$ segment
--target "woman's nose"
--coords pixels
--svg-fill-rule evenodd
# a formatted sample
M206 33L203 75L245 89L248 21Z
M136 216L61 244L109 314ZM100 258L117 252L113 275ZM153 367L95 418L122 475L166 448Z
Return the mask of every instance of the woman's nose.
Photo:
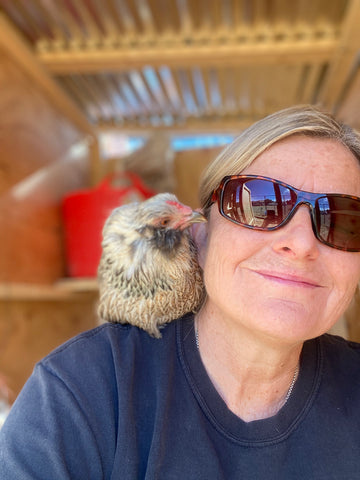
M276 235L273 241L273 248L280 253L292 256L294 258L311 258L315 259L319 253L319 242L316 238L312 226L311 213L308 205L300 205L294 215L287 224L275 231Z

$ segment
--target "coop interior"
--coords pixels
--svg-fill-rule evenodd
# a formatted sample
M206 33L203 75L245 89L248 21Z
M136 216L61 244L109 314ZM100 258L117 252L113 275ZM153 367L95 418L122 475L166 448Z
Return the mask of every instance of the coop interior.
M183 202L195 208L199 206L197 192L200 173L220 150L245 128L269 113L295 104L308 103L319 105L332 112L336 118L360 130L360 0L354 0L176 0L0 0L0 371L1 391L9 403L13 402L38 360L72 336L97 325L98 289L96 275L96 238L93 228L102 202L109 208L115 193L120 203L143 198L143 188L153 192L172 191ZM360 340L359 300L355 297L350 308L336 326L337 332L353 340Z

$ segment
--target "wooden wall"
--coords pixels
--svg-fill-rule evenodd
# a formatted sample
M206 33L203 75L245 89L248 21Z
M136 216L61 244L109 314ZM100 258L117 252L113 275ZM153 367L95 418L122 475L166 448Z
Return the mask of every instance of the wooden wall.
M96 325L96 295L88 293L76 295L65 298L10 298L0 300L0 376L5 380L10 393L10 401L14 400L33 369L35 363L59 345L75 335Z
M353 298L352 302L347 310L344 315L343 319L346 324L348 331L348 338L354 341L360 342L360 284L358 287Z
M0 52L0 194L0 249L1 253L0 282L14 282L49 283L63 274L64 267L62 259L61 226L59 205L62 195L68 190L88 183L88 170L86 154L82 159L73 154L72 147L82 141L82 134L78 131L50 105L45 95L30 80L26 74L4 54Z
M175 182L175 194L178 196L179 200L193 208L197 208L200 206L198 197L199 181L201 173L208 163L212 161L223 148L219 147L217 148L213 148L181 151L176 154L174 162Z
M4 377L14 397L32 370L34 363L55 347L80 331L90 328L95 325L94 295L67 295L63 298L47 293L46 287L65 275L65 264L62 235L61 198L67 191L89 185L89 158L86 139L83 133L71 124L53 105L41 88L36 85L21 67L0 50L0 258L0 378ZM43 285L45 289L33 295L32 284ZM25 296L19 294L25 283L29 287Z
M76 142L81 134L75 129L51 107L41 91L32 82L25 72L18 67L5 53L0 50L0 139L1 145L0 168L0 193L5 191L37 170L54 162L65 153L69 146Z

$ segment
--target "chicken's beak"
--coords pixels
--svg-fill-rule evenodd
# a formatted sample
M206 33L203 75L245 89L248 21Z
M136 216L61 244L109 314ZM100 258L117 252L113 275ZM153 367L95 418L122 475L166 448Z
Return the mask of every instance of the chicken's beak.
M193 224L196 223L200 223L207 222L207 220L205 216L200 212L196 211L192 211L190 215L185 217L181 223L180 228L180 230L184 230L188 228Z

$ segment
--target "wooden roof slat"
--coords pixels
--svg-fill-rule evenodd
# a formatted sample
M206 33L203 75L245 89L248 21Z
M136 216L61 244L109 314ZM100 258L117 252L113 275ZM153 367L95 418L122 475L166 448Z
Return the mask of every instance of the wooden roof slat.
M35 27L37 33L37 37L36 42L41 41L53 41L54 39L52 29L51 27L52 25L48 18L46 14L47 10L43 6L43 0L36 0L31 2L27 2L22 0L23 6L27 13L28 17L31 17L32 22Z
M86 44L90 46L100 44L102 36L102 32L98 24L93 17L90 5L88 2L91 2L91 0L87 0L87 2L81 1L73 2L73 7L80 19L82 27L85 32Z
M210 68L208 73L209 77L209 92L210 104L214 112L220 113L222 109L222 98L219 83L218 72L215 68Z
M225 67L221 67L223 68L217 68L217 79L218 87L220 95L222 102L218 111L219 115L224 115L226 114L227 92L227 86L226 88L227 83L226 76Z
M137 30L135 20L129 8L126 0L112 0L112 4L113 8L117 13L117 17L118 21L122 24L123 28L123 32L129 39L133 39L138 34Z
M347 9L345 17L342 26L342 31L338 45L332 59L331 64L327 73L327 78L320 96L320 101L328 108L332 108L335 113L338 107L337 103L341 96L345 87L346 83L349 78L359 53L360 41L360 0L350 0Z
M100 114L99 108L94 108L94 106L91 99L85 95L83 89L78 87L75 79L71 76L66 76L59 79L60 83L68 90L72 93L73 98L75 99L78 104L80 104L82 109L94 124L95 124Z
M265 25L269 20L269 7L270 7L269 3L262 0L253 0L249 6L249 16L251 24L254 29L257 29L259 25Z
M234 30L234 24L233 5L233 1L231 0L223 0L220 5L221 7L221 23L224 29L227 30Z
M294 4L295 16L295 23L293 28L294 34L302 37L303 38L310 38L313 36L314 28L314 22L316 18L314 10L316 6L315 2L307 0L299 0Z
M104 73L100 75L92 76L87 80L93 85L94 91L97 91L97 96L103 108L104 112L102 116L102 120L109 122L113 119L117 117L117 106L113 100L112 91L109 87L106 81L107 74Z
M173 112L180 112L184 109L182 101L180 95L178 85L177 85L175 76L168 66L161 66L159 69L159 75L164 86L164 89L170 102Z
M102 42L106 45L116 45L118 41L119 33L119 27L114 18L114 11L111 7L112 2L106 0L102 0L101 2L95 0L92 3L92 9L97 19L97 23L101 25L101 38Z
M239 114L241 111L240 98L241 100L241 89L243 77L242 76L242 69L238 67L231 69L230 73L232 78L233 85L232 86L234 98L234 102L236 106L236 110Z
M128 75L131 83L138 96L141 100L143 104L145 110L148 115L152 112L160 113L159 105L154 101L152 96L150 93L149 88L142 75L139 71L131 70Z
M156 69L149 66L145 66L143 70L143 74L146 80L149 89L156 100L162 109L166 111L167 105L167 97L163 90L163 88L158 76Z
M222 5L216 0L209 0L208 2L204 2L204 8L209 10L212 19L211 26L210 35L212 35L216 38L218 38L219 34L222 29Z
M297 98L297 103L316 103L317 86L322 72L324 68L324 64L320 64L308 65L304 65L302 73L300 77L300 83Z
M33 14L33 10L36 9L36 5L29 5L29 3L22 0L13 0L12 4L12 10L17 12L21 15L22 19L22 23L26 26L26 33L28 37L35 41L42 35L42 30L39 25L37 18Z
M141 21L143 28L143 34L151 38L155 36L156 30L154 23L153 16L147 0L135 0L135 3L139 17Z
M215 112L212 106L210 88L210 69L208 68L201 68L203 69L199 69L199 71L201 75L202 87L204 91L204 96L206 100L205 107L204 112L203 110L203 115L208 116L212 116Z
M261 75L264 75L263 70L264 67L256 67L254 68L249 68L248 77L248 84L250 104L250 110L249 112L252 117L256 117L260 114L258 113L263 111L264 93L261 89L262 88L261 84L259 80L259 71L261 68Z
M220 2L217 0L202 0L201 4L202 8L201 17L202 27L202 31L201 35L204 40L209 43L224 42L230 42L235 36L235 18L233 12L233 0L224 0Z
M180 29L179 19L177 11L175 5L169 5L169 0L148 0L150 6L153 13L153 20L156 33L155 40L160 39L165 42L171 41L176 41L177 37L177 33Z
M62 88L79 106L91 121L99 125L121 124L146 128L185 124L214 123L219 118L228 123L246 118L250 120L293 102L320 102L336 111L341 109L346 97L345 93L354 81L360 44L360 0L293 0L142 0L31 0L15 0L3 3L3 9L27 37L39 61L53 77L59 76Z
M230 115L235 113L237 109L237 97L235 92L236 88L234 70L228 67L224 69L224 93L225 105L226 109Z
M44 0L39 0L39 4L41 7L43 15L48 23L51 31L52 39L45 38L38 40L36 46L39 51L43 50L50 50L54 48L61 49L65 47L67 41L70 37L70 33L68 27L64 21L61 14L59 12L59 7L57 3Z
M174 120L174 116L179 112L175 109L172 101L168 94L168 85L164 82L164 78L163 73L159 67L156 71L158 81L161 87L162 96L163 100L162 109L162 114L165 122L171 121L172 123ZM171 73L170 71L170 75L172 75ZM180 107L181 109L181 102Z
M119 87L122 94L122 98L125 99L132 113L132 116L141 116L145 115L145 109L144 109L141 101L135 91L131 83L128 78L127 74L123 73L118 80Z
M295 65L293 66L284 66L281 68L282 72L282 97L285 104L287 106L298 103L297 99L297 95L299 90L299 85L302 79L301 80L302 65Z
M198 107L195 100L195 97L189 77L187 69L180 69L176 72L181 90L181 95L183 99L184 103L186 107L186 112L183 112L189 116L194 116L198 115Z
M356 70L347 91L344 95L343 101L341 106L337 114L339 119L345 122L350 124L359 130L360 130L360 118L359 114L360 110L360 62L358 62Z
M176 3L178 14L180 26L180 33L181 35L186 37L190 36L193 30L193 21L190 12L188 4L188 0L176 0Z
M18 4L20 0L15 0L13 1L9 1L4 5L2 5L1 11L2 9L4 14L8 17L9 21L13 22L15 28L18 28L21 32L22 36L31 42L36 42L36 37L30 25L26 21L22 12L22 8L18 9Z
M209 37L210 32L213 32L212 18L210 9L209 8L209 3L205 0L199 0L194 5L194 9L196 6L194 22L196 22L196 30L193 26L193 37L201 41L206 41Z
M98 118L106 115L106 107L102 103L100 98L98 94L98 90L95 85L91 81L89 76L78 75L73 77L76 85L78 89L78 94L88 99L94 109L96 109Z
M339 22L339 19L343 18L346 11L347 3L348 5L348 0L344 0L335 2L331 2L325 1L323 0L324 6L321 11L325 16L327 22L332 24L336 24L336 26Z
M52 8L57 8L57 15L60 20L61 18L61 24L64 25L67 31L68 38L67 43L62 47L66 50L70 45L70 48L82 48L85 37L85 33L83 29L80 24L75 12L65 4L53 3ZM62 45L56 45L60 51L65 51L59 48Z
M280 89L278 75L279 67L257 66L251 66L242 70L240 78L241 86L241 90L239 90L239 105L242 112L245 116L257 118L266 114L267 108L270 102L276 102L278 98L278 93ZM263 78L267 79L265 86L261 80Z
M101 76L87 76L86 80L89 89L96 98L98 107L101 109L101 115L98 117L101 118L101 122L109 123L115 118L117 117L117 107L114 101L110 90L107 86L103 79L103 75Z
M117 78L108 73L105 77L104 83L106 83L107 89L111 96L113 107L116 112L112 120L113 122L117 123L117 124L127 120L132 120L136 118L136 113L126 97L121 87L121 81ZM100 116L99 122L100 126L104 121ZM109 120L107 123L112 123Z
M136 116L136 114L132 107L129 103L122 90L121 85L121 79L111 74L107 76L108 89L112 92L113 101L117 108L118 112L117 117L121 116L124 119L129 119L133 120Z
M116 85L112 74L110 73L104 73L102 76L102 80L110 98L114 109L114 115L113 120L117 123L122 120L126 116L128 112L128 108L119 90Z
M251 80L250 75L249 68L243 68L239 73L239 78L237 92L237 102L240 114L244 116L249 116L251 112L251 100L250 96L251 86Z
M233 9L234 27L233 26L234 37L239 40L242 41L249 38L250 31L251 27L248 18L246 14L246 0L240 0L238 1L234 1L233 5Z
M319 0L312 2L305 0L297 0L293 3L286 0L200 0L193 2L187 0L105 0L63 0L63 2L51 2L44 0L20 1L12 0L17 6L25 5L32 11L36 10L35 23L42 26L42 40L51 40L52 22L54 18L49 17L45 12L55 8L55 3L59 12L77 24L90 42L95 42L109 31L119 35L136 34L141 44L145 42L143 32L156 34L156 42L164 30L181 33L178 38L182 37L190 41L199 37L199 30L206 30L207 38L210 42L219 37L218 33L221 32L221 38L233 38L234 32L242 31L249 26L248 35L267 36L268 31L274 35L282 24L281 30L291 32L294 22L308 27L308 31L316 31L323 22L336 29L345 6L351 0ZM5 8L14 15L14 9L9 4L5 4ZM17 12L17 22L21 17L21 13ZM23 29L27 23L22 22ZM180 24L180 32L177 29Z
M195 95L197 102L200 115L208 111L209 107L208 102L206 89L203 74L199 68L193 68L191 74L192 72L192 77Z
M120 17L119 12L116 5L116 0L103 0L100 2L95 2L97 11L100 19L104 11L105 13L104 26L106 33L106 37L109 38L110 37L114 44L119 41L119 37L123 35L123 27L119 17Z
M310 26L314 25L318 17L319 6L319 2L312 1L306 0L300 0L297 4L297 8L298 18L301 22Z

